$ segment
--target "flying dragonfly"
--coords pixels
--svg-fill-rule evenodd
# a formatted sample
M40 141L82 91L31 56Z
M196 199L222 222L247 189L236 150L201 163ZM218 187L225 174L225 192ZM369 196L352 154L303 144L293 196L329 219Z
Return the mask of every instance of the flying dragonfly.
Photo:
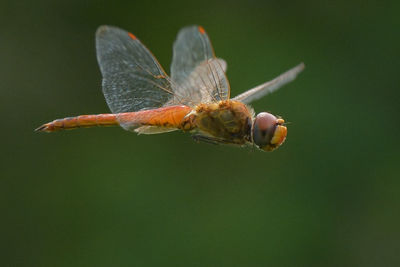
M85 115L54 120L39 127L35 131L48 132L85 127L119 125L126 130L142 134L155 134L179 130L191 133L194 140L215 144L228 144L240 146L251 145L265 151L273 151L286 140L287 130L283 119L266 112L255 114L249 103L270 93L293 80L304 68L304 63L300 64L270 81L266 82L235 97L230 99L230 85L225 74L227 65L224 60L216 57L209 38L202 26L189 26L180 30L173 46L173 58L171 68L171 76L168 76L151 52L131 33L113 26L100 26L96 33L96 47L98 63L103 77L102 84L103 94L112 113L107 114Z

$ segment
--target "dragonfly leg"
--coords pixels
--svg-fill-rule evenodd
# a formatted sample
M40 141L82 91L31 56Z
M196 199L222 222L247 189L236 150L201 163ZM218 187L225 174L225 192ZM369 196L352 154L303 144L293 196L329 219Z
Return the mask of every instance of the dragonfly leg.
M197 142L202 142L210 144L216 145L220 144L219 140L218 140L215 138L199 135L192 135L193 140Z
M237 144L233 142L232 142L219 138L207 136L196 134L191 137L197 142L203 142L205 143L217 145L222 144Z

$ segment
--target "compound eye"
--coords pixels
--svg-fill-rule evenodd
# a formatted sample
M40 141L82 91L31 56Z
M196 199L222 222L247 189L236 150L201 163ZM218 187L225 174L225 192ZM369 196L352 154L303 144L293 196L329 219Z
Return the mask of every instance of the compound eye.
M254 122L253 131L253 140L256 145L261 148L269 144L274 132L276 123L276 117L269 113L263 112L257 115Z
M286 127L281 125L284 121L282 119L278 119L273 115L269 113L263 112L257 115L254 121L253 130L252 128L253 134L253 141L259 148L267 151L271 151L278 147L285 139L287 131Z

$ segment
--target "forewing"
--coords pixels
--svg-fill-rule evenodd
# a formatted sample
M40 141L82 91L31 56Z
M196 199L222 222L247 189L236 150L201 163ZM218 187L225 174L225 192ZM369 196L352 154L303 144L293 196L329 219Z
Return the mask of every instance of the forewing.
M253 101L262 97L277 90L286 84L294 80L300 72L304 69L305 65L302 63L277 77L272 80L260 85L241 94L233 98L233 100L241 101L246 104L248 104Z
M198 65L179 87L180 93L176 95L173 101L183 103L189 106L194 106L199 103L205 103L216 102L220 100L224 100L229 98L229 84L224 72L226 64L224 60L213 58Z
M180 101L185 104L198 103L210 98L221 100L229 98L229 84L225 75L226 67L225 61L221 59L216 59L211 43L204 29L200 26L191 26L181 29L173 47L173 58L171 68L171 76L173 89L176 95L184 98ZM201 92L203 86L207 84L207 92L210 92L207 96ZM199 85L197 82L200 82L205 79L205 83Z
M172 98L172 91L169 78L158 62L148 49L132 34L118 28L109 26L100 26L96 33L96 40L97 58L103 78L102 84L103 88L103 93L110 109L113 113L128 112L160 107Z

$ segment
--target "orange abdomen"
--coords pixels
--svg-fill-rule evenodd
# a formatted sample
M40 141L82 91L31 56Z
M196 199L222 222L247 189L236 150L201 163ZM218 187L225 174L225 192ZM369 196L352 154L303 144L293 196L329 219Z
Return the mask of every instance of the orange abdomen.
M61 119L57 119L51 122L45 124L36 129L35 131L53 132L55 131L67 129L72 129L84 127L107 126L118 125L117 119L115 114L98 114L96 115L84 115L73 117L69 117Z
M169 128L183 128L182 124L184 121L185 116L191 112L192 108L185 106L170 106L156 109L146 110L136 112L124 113L117 114L117 119L120 124L126 129L136 128L143 125L152 126L164 127Z
M170 106L156 109L114 114L83 115L74 117L69 117L52 121L43 125L36 129L36 131L51 132L67 129L72 129L86 127L119 125L128 130L134 129L143 125L174 128L189 130L186 122L190 120L184 120L185 116L193 110L187 106ZM188 127L193 127L190 123Z

